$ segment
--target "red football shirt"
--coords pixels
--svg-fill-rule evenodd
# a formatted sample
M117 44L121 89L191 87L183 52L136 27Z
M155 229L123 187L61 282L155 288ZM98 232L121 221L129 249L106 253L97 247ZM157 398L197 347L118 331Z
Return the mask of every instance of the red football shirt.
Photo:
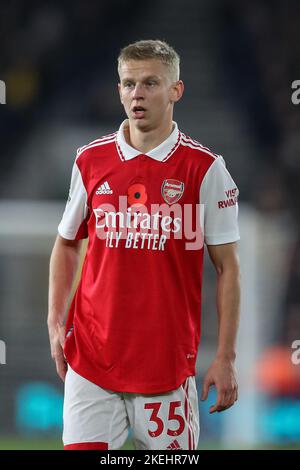
M203 267L203 242L213 245L233 242L239 239L237 219L237 203L238 189L227 170L223 159L179 131L175 122L170 136L157 147L146 154L142 154L126 143L123 130L129 123L124 120L118 132L94 141L78 150L73 168L69 197L58 231L61 236L69 240L89 238L81 279L69 311L66 328L65 356L70 365L77 373L100 386L114 391L150 394L177 389L189 375L195 375L195 367L200 337L202 271Z

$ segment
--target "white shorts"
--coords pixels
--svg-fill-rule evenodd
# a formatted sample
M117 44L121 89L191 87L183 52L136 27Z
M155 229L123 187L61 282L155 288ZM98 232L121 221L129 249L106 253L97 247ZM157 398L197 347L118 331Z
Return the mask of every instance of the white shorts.
M176 390L161 394L148 395L114 392L100 387L80 376L68 366L65 382L65 390L63 420L63 442L66 449L94 449L105 450L122 448L127 439L130 425L133 431L133 440L136 449L159 450L163 449L178 450L190 450L197 449L199 434L199 421L198 398L195 377L191 376Z

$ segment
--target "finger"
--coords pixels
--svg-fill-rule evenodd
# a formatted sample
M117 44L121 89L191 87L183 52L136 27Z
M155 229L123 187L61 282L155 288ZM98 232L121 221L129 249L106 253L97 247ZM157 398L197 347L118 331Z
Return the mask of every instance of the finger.
M56 369L58 374L62 381L66 380L65 379L66 374L67 370L67 364L63 357L60 357L62 358L56 360Z
M235 402L236 395L236 391L235 390L231 390L223 393L223 399L221 396L220 399L215 406L212 412L216 412L214 411L220 412L224 411L232 407Z
M234 400L235 394L234 389L232 389L228 391L226 395L226 399L224 403L224 407L225 405L228 409L234 402Z
M222 409L223 409L225 402L225 393L223 392L218 392L217 397L217 402L213 405L210 408L210 413L215 413L213 412L219 411Z
M215 405L211 406L209 412L210 414L221 411L222 409L221 405L220 405L216 403Z
M228 407L233 406L236 401L237 401L238 397L237 386L234 386L232 390L229 395L228 404L227 402Z
M217 393L217 401L210 409L210 413L223 411L224 410L231 406L231 403L233 399L233 390L231 389L221 388L220 386L216 385Z
M206 378L204 380L201 396L201 401L205 401L207 398L209 391L209 389L213 382L210 379Z
M235 394L234 390L233 390L229 392L227 396L227 399L224 405L223 404L223 409L219 411L223 411L228 409L233 406L233 405L235 401Z
M234 404L237 400L237 392L236 388L235 388L232 393L232 404Z
M57 325L59 338L60 343L63 349L65 342L65 326L59 325Z
M227 405L218 404L214 405L214 406L210 408L210 414L216 412L220 412L224 411L232 406L233 405Z

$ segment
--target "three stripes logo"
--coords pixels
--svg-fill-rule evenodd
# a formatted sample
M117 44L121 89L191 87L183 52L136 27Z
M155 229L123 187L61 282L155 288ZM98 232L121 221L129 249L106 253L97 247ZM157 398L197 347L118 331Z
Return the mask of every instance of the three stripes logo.
M182 450L182 447L181 449L180 445L176 439L175 440L171 442L171 443L167 448L167 449L172 450Z
M112 191L107 181L104 182L104 183L100 185L96 192L96 195L102 195L109 194L113 194L113 189Z

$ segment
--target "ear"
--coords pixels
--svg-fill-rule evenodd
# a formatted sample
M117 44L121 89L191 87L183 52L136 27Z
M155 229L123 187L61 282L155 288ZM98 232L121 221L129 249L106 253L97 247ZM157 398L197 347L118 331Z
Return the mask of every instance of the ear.
M118 89L121 103L123 104L122 96L121 91L121 86L119 82L118 84Z
M183 94L184 90L184 84L182 80L178 80L178 81L172 84L171 91L171 102L174 103L180 100Z

